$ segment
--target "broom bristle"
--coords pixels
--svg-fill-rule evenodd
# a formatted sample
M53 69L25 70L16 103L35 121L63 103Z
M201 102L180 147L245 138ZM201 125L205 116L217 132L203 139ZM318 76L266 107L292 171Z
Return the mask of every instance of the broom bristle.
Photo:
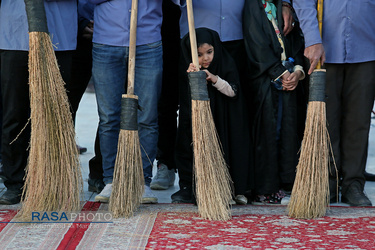
M29 32L30 39L29 62L29 78L31 117L31 129L30 150L27 168L26 169L26 177L22 200L23 202L19 217L27 220L31 215L31 211L75 211L79 209L80 205L80 194L82 191L82 179L78 151L75 141L75 132L63 79L62 79L49 35L43 32Z
M325 102L311 101L308 106L305 132L301 147L301 152L297 170L296 177L292 192L290 201L288 205L289 216L293 218L310 219L321 217L325 215L329 202L329 152L328 148L329 142L329 138L326 123L326 111Z
M192 100L192 121L194 157L194 169L196 185L196 195L199 214L203 219L228 221L231 217L230 202L232 198L232 184L230 175L222 153L222 149L220 144L210 108L209 101L202 101Z
M121 129L119 134L118 149L115 165L114 176L111 197L110 195L109 209L115 218L122 217L126 218L132 216L134 212L140 204L144 190L144 179L141 154L138 131L126 130Z

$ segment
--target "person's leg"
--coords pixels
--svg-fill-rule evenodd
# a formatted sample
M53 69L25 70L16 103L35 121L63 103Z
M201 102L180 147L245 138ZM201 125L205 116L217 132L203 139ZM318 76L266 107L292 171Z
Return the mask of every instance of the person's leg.
M100 193L103 189L105 185L104 186L103 178L102 157L100 150L99 133L99 129L97 129L96 138L95 136L94 153L95 153L94 157L89 160L89 175L88 182L89 188L88 186L89 191L94 192Z
M1 89L0 87L0 177L0 178L4 178L2 162L1 153L1 142L2 126L2 115L3 117L2 108L3 110L2 106ZM1 50L0 52L0 80L1 78ZM0 81L0 85L1 87L1 79Z
M30 116L29 88L28 81L28 51L2 51L1 60L2 70L1 82L3 105L4 109L3 122L2 145L2 152L4 163L4 172L6 179L4 183L8 190L12 192L4 195L0 202L4 204L18 203L24 182L25 170L27 162L30 136L30 123L25 127ZM66 82L70 82L71 60L71 51L64 51L60 52L55 52L62 78Z
M78 109L80 102L88 84L91 77L92 71L92 41L81 38L77 40L77 49L73 52L72 59L71 81L66 84L67 94L70 102L72 114L73 122L76 118L76 113Z
M142 110L138 110L138 128L141 147L143 170L145 181L145 191L142 199L142 203L157 203L157 199L151 191L150 186L152 175L152 169L153 163L156 157L157 150L158 130L158 112L157 108L161 90L163 62L162 53L162 41L139 46L136 49L135 72L135 84L134 91L138 98L138 103Z
M163 64L162 55L162 44L160 40L159 42L149 44L147 45L137 46L135 69L135 95L137 95L139 99L139 105L142 109L138 111L138 124L142 155L143 168L145 180L145 184L149 186L151 181L152 173L152 165L156 157L158 134L158 114L157 107L161 91L162 71Z
M341 97L343 85L344 78L344 68L337 64L326 64L326 110L327 126L333 153L333 158L331 155L329 184L330 188L330 198L332 202L336 202L338 195L337 185L338 187L337 179L341 179L341 150L340 146L341 142L341 124L342 114ZM335 167L336 165L338 173L336 173Z
M369 205L372 203L366 198L362 197L365 182L364 174L367 158L367 152L368 138L371 120L371 113L374 101L375 84L375 62L365 62L367 63L349 64L345 64L345 78L342 93L342 112L341 135L341 164L343 181L342 182L342 193L343 197L342 201L354 205ZM359 190L362 194L350 195Z
M12 204L20 202L20 196L24 182L24 178L28 155L27 146L28 148L30 137L30 123L25 127L28 122L30 111L28 76L28 51L1 51L1 80L2 102L4 108L3 113L2 153L4 173L6 179L4 183L7 188L8 193L12 192L10 195L1 197L0 204Z
M180 15L180 8L170 1L163 1L163 21L161 30L163 46L163 68L162 87L160 99L158 105L158 110L159 114L158 119L159 130L157 158L157 171L150 185L151 189L164 190L174 185L176 166L174 159L174 151L176 139L177 125L178 97L178 65L177 63L179 58L180 46L179 19Z
M190 90L188 81L185 69L179 69L179 102L180 110L179 108L178 127L176 140L175 155L175 159L177 170L178 168L179 184L180 190L175 193L171 195L172 203L190 203L194 202L193 193L193 155L192 136L191 113L191 103Z
M163 1L163 22L162 26L163 56L163 73L161 94L158 106L159 117L158 121L159 125L158 150L158 154L157 157L158 163L162 163L168 166L168 169L175 169L174 155L174 151L177 127L178 94L178 64L180 48L179 23L180 10L178 6L168 1Z
M72 62L71 81L65 85L66 87L69 100L74 124L75 124L76 114L80 102L89 82L91 77L92 67L92 44L91 40L88 40L78 36L77 43L77 48L73 53ZM77 144L78 149L80 154L81 154L87 151L87 147L82 147Z
M93 64L92 75L94 83L99 115L99 133L100 147L102 156L103 176L103 180L105 184L112 184L114 167L117 152L117 148L120 125L121 103L122 95L125 90L125 81L127 70L127 64L126 60L128 51L128 48L124 47L117 47L98 44L93 44Z

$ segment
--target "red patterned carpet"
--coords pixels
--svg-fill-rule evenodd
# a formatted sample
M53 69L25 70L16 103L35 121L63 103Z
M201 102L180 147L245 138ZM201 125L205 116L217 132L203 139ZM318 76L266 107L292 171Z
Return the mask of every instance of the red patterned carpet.
M233 219L227 222L213 222L201 219L194 213L160 212L157 217L146 248L155 249L160 249L164 248L173 249L237 249L244 248L275 249L285 248L292 249L375 249L375 218L366 217L352 218L335 218L327 217L315 220L294 220L282 215L243 215L233 216Z
M375 249L375 208L332 207L328 212L326 217L314 220L298 220L287 218L284 206L236 206L232 208L233 216L232 220L224 222L202 220L197 213L197 207L189 204L159 204L157 205L142 205L132 218L127 219L123 218L113 220L109 223L87 223L81 224L78 218L74 223L62 224L17 224L13 218L20 206L0 206L0 249L7 249L247 249L251 248L266 249ZM82 207L81 213L100 213L108 211L108 205L92 202L86 202Z

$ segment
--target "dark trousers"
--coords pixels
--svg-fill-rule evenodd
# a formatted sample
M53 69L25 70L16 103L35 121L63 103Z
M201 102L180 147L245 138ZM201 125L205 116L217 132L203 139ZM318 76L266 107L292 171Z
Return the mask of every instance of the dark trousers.
M179 27L180 9L170 1L163 1L163 21L161 30L163 46L163 69L162 90L158 105L158 121L159 129L157 158L158 164L163 163L170 169L176 169L176 164L174 158L177 128L177 115L179 98L178 97L178 61L180 49Z
M1 86L3 111L2 142L2 153L4 173L6 180L4 183L8 189L21 189L24 183L25 168L27 163L28 155L28 149L30 138L30 123L25 127L30 116L29 88L28 81L28 51L15 51L3 50L1 53ZM56 55L60 69L61 74L65 82L69 82L71 69L71 50L64 52L56 52Z
M1 86L0 88L0 173L4 172L3 171L2 164L1 166L2 161L1 152L1 142L2 126L2 122L3 112L1 97ZM1 50L0 52L0 80L1 78ZM1 85L1 79L0 81L0 87Z
M67 92L71 107L73 121L75 121L76 113L78 109L80 102L90 80L92 73L92 44L91 40L86 39L82 38L77 38L77 49L73 52L72 59L72 66L71 79L66 87L70 92Z
M371 120L371 112L374 104L375 88L375 61L370 62L351 64L326 64L327 73L326 78L326 104L328 128L336 165L339 172L339 177L342 178L342 193L345 194L351 183L358 181L364 187L365 180L364 174L367 158L367 154L368 138ZM331 162L331 180L335 178L335 172Z
M99 132L97 128L96 138L95 139L94 150L95 156L89 160L89 178L92 179L103 179L102 157L100 150Z

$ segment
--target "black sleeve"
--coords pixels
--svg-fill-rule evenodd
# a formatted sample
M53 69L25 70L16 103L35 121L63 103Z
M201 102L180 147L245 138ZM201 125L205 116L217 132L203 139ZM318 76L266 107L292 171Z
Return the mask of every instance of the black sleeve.
M245 3L243 15L243 23L244 39L248 60L250 65L251 75L252 78L256 78L263 74L267 74L272 79L279 77L286 69L282 64L280 58L283 50L279 42L274 29L271 23L267 18L260 0L246 0Z

